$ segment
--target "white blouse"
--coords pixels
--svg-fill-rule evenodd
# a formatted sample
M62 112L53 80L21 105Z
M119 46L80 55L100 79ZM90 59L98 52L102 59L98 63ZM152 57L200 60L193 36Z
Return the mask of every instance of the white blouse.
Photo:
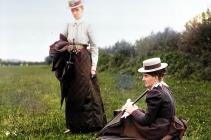
M81 20L77 20L73 22L68 24L66 29L65 30L64 34L67 38L69 42L73 42L73 39L76 44L78 43L90 45L90 50L92 62L92 66L97 67L98 57L98 51L99 51L97 46L96 43L95 37L92 29L90 24L88 24L85 22Z

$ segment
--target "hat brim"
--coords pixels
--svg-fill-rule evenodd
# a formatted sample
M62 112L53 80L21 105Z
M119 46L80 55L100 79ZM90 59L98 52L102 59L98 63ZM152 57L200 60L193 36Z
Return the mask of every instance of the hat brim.
M80 4L79 4L75 6L68 6L72 9L79 7L83 5L81 2Z
M163 69L167 67L169 65L166 63L161 63L161 66L157 68L148 70L145 70L144 67L139 68L138 71L139 72L144 73L157 71Z

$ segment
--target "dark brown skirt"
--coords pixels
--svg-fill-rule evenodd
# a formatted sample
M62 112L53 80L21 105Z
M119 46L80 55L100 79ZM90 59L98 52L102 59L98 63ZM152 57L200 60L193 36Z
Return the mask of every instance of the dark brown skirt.
M161 139L168 134L169 127L170 123L169 120L162 118L158 118L152 125L148 126L143 126L136 122L133 117L130 116L125 119L121 119L119 124L118 122L117 125L113 125L107 129L106 130L105 132L101 132L101 134L99 134L99 140L140 140L159 140Z
M102 99L100 94L100 90L98 82L97 77L91 78L91 59L89 51L85 49L83 49L77 54L72 54L72 59L73 63L74 63L70 80L66 81L65 85L66 85L65 91L66 93L65 103L66 101L65 112L66 122L67 128L71 129L72 132L88 132L97 131L104 127L106 123L106 116L105 116L103 104Z

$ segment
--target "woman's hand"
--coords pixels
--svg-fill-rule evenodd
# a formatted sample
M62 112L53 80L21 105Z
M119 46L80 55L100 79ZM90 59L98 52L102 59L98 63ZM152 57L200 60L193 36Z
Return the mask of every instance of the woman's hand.
M125 110L128 114L132 114L132 112L138 109L138 106L137 105L133 105L133 103L129 98L126 103L122 108L122 110Z
M123 111L127 108L125 107L134 103L130 100L132 99L127 99L126 103L122 106L121 110Z
M93 66L91 68L91 78L94 78L96 75L96 68L97 67Z
M138 109L138 106L136 105L131 105L133 104L126 106L125 108L126 110L125 111L130 114L132 114L132 112Z
M73 49L73 45L67 45L66 47L68 52L71 52Z

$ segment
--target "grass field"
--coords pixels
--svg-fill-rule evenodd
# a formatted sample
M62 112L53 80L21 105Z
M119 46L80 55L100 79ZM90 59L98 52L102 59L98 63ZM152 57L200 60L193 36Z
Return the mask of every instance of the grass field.
M30 66L28 67L0 67L0 139L4 140L23 139L35 140L46 139L78 140L95 139L95 135L91 133L89 134L78 134L66 135L62 133L65 129L64 112L64 108L60 109L60 91L58 82L51 71L49 66ZM211 139L211 82L197 81L180 81L168 76L166 80L171 87L176 100L177 112L178 115L188 120L188 129L184 139L187 140L206 140ZM120 75L116 73L103 72L98 74L101 90L102 97L103 99L108 120L112 118L113 110L119 108L123 105L127 98L135 99L144 89L140 77L128 75ZM137 104L144 107L144 101L142 100Z

